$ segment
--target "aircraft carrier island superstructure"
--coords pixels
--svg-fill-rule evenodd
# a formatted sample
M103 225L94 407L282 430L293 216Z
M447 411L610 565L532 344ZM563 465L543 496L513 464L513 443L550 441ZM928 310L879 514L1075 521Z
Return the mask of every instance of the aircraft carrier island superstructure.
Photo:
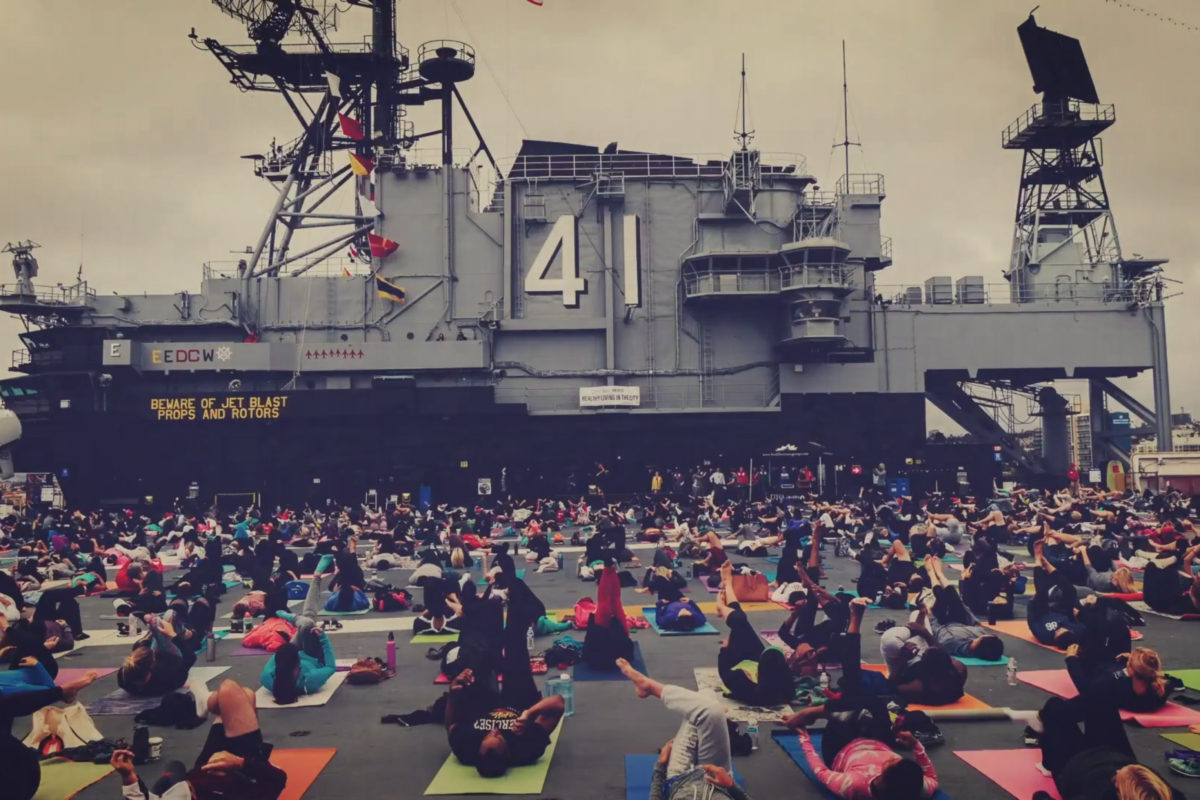
M1103 180L1097 136L1116 121L1114 106L1100 103L1077 41L1026 22L1018 28L1041 100L1004 130L1000 144L1023 155L1012 257L1004 271L933 278L918 287L885 286L892 242L881 234L884 176L844 173L832 188L820 187L801 156L759 153L744 130L730 154L695 158L528 139L511 162L497 164L457 87L475 73L475 53L463 42L433 41L412 52L396 43L394 0L352 3L373 17L367 44L336 45L333 15L308 0L214 0L248 23L251 45L228 45L196 36L193 45L214 55L240 89L277 94L296 114L301 134L253 160L256 176L273 183L279 194L258 239L239 262L206 265L199 291L153 296L38 283L33 241L12 243L16 283L3 286L0 308L25 319L28 330L0 393L26 427L17 455L22 469L54 471L75 502L218 493L256 493L271 503L436 487L442 494L475 493L480 478L511 491L533 474L553 483L577 468L582 487L590 464L685 466L716 458L739 464L790 441L821 450L825 462L900 463L924 446L926 398L1031 476L1065 474L1069 404L1046 382L1087 378L1093 407L1114 396L1168 443L1170 424L1161 269L1164 261L1123 256ZM972 398L978 383L1036 395L1043 418L1043 452L1027 453ZM1143 407L1110 380L1154 370L1154 408ZM1124 460L1101 413L1092 413L1094 451ZM416 117L431 117L432 129L416 129Z

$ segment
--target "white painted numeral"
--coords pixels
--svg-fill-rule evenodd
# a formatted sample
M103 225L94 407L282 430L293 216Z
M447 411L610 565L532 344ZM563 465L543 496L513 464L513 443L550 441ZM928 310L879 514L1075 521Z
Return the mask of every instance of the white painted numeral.
M559 217L525 277L525 292L530 295L561 294L564 307L577 308L579 304L579 295L587 293L587 281L578 275L578 262L577 218L570 214ZM561 253L561 278L547 278L546 274L552 265L555 257Z

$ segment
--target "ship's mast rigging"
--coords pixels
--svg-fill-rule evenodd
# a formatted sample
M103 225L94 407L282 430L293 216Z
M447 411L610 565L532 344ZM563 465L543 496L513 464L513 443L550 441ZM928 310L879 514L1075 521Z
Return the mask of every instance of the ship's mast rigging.
M222 11L245 22L252 45L228 45L191 33L197 47L211 52L230 73L232 83L241 90L280 94L302 127L301 135L262 154L243 156L253 162L256 175L272 183L278 193L264 228L237 271L243 282L242 322L250 329L258 328L248 299L251 278L297 276L349 250L376 272L381 264L365 255L371 251L369 235L379 231L375 176L408 166L407 152L423 137L440 136L444 171L451 168L453 104L458 103L480 141L470 161L483 154L496 166L455 85L474 74L474 51L464 43L443 40L422 45L414 65L407 50L396 42L396 0L352 0L340 9L334 0L212 0ZM371 36L364 43L342 44L331 41L341 15L359 8L372 14ZM408 117L408 107L441 102L440 129L418 132ZM331 210L328 205L348 183L354 188L353 212ZM322 228L314 243L294 244L294 234ZM336 164L339 151L348 162ZM290 37L303 38L303 43L285 41Z
M843 177L846 189L849 192L850 161L849 156L849 147L854 146L861 147L861 143L850 141L848 135L848 87L845 39L842 44L843 88L843 109L844 137L842 142L834 145L834 149L840 147L844 148L844 173Z

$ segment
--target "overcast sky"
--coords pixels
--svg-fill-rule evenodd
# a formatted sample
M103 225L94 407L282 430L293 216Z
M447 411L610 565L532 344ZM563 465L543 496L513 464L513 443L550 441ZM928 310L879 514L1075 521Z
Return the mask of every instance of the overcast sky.
M882 284L914 284L934 275L978 274L997 284L1009 256L1020 154L1000 149L1000 131L1036 100L1015 30L1035 0L720 0L547 0L541 9L523 0L400 0L399 39L413 51L423 41L445 37L471 41L486 66L461 90L496 154L512 154L525 136L684 154L726 152L731 148L740 55L746 52L755 143L765 152L804 153L811 173L830 188L842 168L830 145L841 136L841 41L847 41L852 118L852 170L885 173L884 233L894 238L895 264L879 277ZM204 0L59 0L4 3L0 59L6 79L0 105L0 242L30 238L40 243L41 283L71 282L82 259L85 275L99 291L166 293L199 288L201 264L254 243L274 194L238 156L262 151L273 137L293 138L297 126L279 97L236 92L213 57L190 46L189 30L230 43L246 42L244 27ZM1200 411L1200 372L1189 349L1200 335L1197 284L1200 99L1200 35L1100 0L1045 0L1037 14L1040 24L1081 39L1102 101L1116 104L1118 123L1104 135L1105 173L1125 253L1170 257L1169 276L1183 282L1168 311L1174 407ZM1200 5L1190 0L1138 0L1154 12L1200 26ZM350 13L336 40L355 41L367 30L367 14ZM16 349L19 324L4 318L0 338ZM1131 381L1131 391L1150 402L1149 380Z

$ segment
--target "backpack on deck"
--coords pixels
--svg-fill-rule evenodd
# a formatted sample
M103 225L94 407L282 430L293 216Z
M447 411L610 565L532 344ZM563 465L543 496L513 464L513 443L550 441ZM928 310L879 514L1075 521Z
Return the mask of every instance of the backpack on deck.
M399 590L380 589L375 592L370 606L373 611L384 612L405 611L412 607L411 596L407 591Z
M596 603L591 597L584 597L577 602L574 608L574 627L578 630L585 630L596 610Z
M381 683L387 676L382 662L374 658L365 658L357 661L350 669L346 679L347 683L354 685L371 685Z

